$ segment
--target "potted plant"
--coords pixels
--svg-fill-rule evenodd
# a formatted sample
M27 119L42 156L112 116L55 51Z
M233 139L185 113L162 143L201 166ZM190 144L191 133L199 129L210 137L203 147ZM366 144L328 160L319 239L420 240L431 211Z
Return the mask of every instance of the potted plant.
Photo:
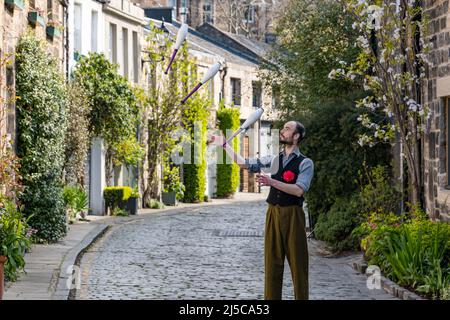
M174 167L167 166L164 171L164 188L162 194L162 200L164 204L169 205L177 205L177 200L181 199L184 195L185 187L183 183L181 182L179 172L179 168L174 166Z
M24 218L14 202L10 200L0 201L0 301L4 291L4 282L5 278L11 281L16 281L19 271L24 269L25 265L24 254L30 247L30 239L36 230L29 228L27 222Z
M136 187L132 192L127 202L127 208L131 215L136 215L138 212L140 195Z
M35 8L30 10L30 11L28 14L28 19L30 23L34 26L36 26L36 24L40 24L41 26L45 27L45 22L43 16L44 10L38 7Z
M78 215L83 219L85 219L88 208L89 203L87 194L82 187L72 186L65 186L63 192L63 197L66 210L69 221L69 225L75 222Z
M56 37L60 37L64 28L60 22L56 20L50 19L49 20L47 24L46 31L47 35L53 38Z
M11 7L11 8L16 7L20 9L21 10L23 10L25 6L24 1L25 0L5 0L5 4Z

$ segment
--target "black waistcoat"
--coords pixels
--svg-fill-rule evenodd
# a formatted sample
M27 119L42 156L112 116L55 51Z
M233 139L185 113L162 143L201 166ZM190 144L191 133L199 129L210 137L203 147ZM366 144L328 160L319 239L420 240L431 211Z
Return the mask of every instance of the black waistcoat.
M288 163L283 169L283 155L282 153L278 156L279 162L278 172L270 177L282 182L290 184L295 184L299 173L299 166L301 162L306 158L301 155L297 156L288 162ZM286 206L298 205L302 207L303 205L304 197L298 197L284 192L273 187L271 187L267 202L274 205L278 205L283 207Z

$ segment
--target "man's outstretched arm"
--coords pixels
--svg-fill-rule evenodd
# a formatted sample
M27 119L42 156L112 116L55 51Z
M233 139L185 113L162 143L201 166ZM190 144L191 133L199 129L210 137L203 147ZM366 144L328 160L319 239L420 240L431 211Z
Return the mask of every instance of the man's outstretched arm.
M231 158L234 162L238 164L241 168L249 170L250 172L257 173L261 171L261 168L265 168L270 167L272 158L271 156L263 157L260 159L247 158L247 160L240 155L236 153L230 144L223 145L225 141L224 136L212 136L212 140L214 144L218 146L222 146L226 152Z

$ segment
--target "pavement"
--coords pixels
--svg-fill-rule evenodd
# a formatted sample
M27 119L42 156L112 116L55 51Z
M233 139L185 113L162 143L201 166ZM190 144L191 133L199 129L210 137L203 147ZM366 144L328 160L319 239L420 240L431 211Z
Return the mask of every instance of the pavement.
M25 256L27 273L22 275L17 282L7 283L4 300L131 299L263 299L263 236L265 213L265 193L259 194L237 193L234 199L214 199L210 202L199 204L183 204L163 209L141 209L138 215L126 217L110 217L88 216L89 222L78 222L70 226L66 238L52 245L33 245L32 251ZM337 257L328 252L324 244L316 240L309 240L310 264L310 299L387 300L396 299L382 289L368 289L366 277L352 268L353 261L361 259L361 253L351 253ZM286 262L283 299L293 299L293 294L289 269Z
M87 216L88 222L79 221L68 226L68 232L65 238L53 244L48 245L38 244L32 245L31 251L24 256L26 264L25 271L16 282L6 282L3 300L68 300L71 288L75 286L75 273L78 262L85 250L107 231L110 227L123 224L142 219L146 216L163 212L167 213L172 211L183 210L189 208L199 207L199 204L187 204L181 203L174 207L167 206L163 209L140 209L138 215L126 217L96 216ZM234 199L214 199L210 202L202 203L201 206L222 205L236 201L247 201L253 198L255 194L238 193ZM73 278L74 282L70 284L66 283Z

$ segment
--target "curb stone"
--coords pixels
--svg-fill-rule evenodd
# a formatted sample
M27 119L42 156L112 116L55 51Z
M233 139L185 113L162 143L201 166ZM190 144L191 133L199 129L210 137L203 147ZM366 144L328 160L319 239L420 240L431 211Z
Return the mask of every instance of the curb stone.
M381 275L380 281L382 286L383 290L392 295L402 300L428 300L398 285L392 281ZM353 269L369 277L370 275L366 273L368 266L364 260L359 260L361 261L356 261L352 263Z
M57 281L56 289L51 299L54 300L68 300L70 293L71 289L66 285L70 275L67 272L68 268L77 264L83 253L99 238L110 228L110 225L100 224L92 230L86 237L66 254L61 264Z

